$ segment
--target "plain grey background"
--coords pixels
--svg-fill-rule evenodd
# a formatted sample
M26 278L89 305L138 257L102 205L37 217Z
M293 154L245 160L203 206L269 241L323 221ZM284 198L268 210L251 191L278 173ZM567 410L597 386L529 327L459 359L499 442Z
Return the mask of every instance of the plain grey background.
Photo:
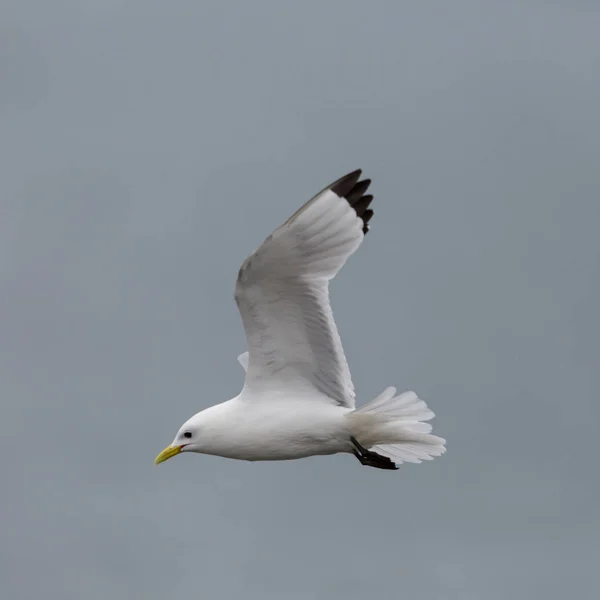
M0 589L7 600L196 598L278 600L341 599L476 600L598 598L598 432L600 261L600 5L595 2L274 2L4 0L0 2L0 420L1 482ZM389 473L363 467L349 455L261 465L187 454L156 468L152 460L193 412L239 393L244 374L235 359L246 345L231 292L242 259L318 189L358 166L372 179L376 213L371 234L332 285L332 300L361 404L389 385L417 390L436 412L434 431L448 439L448 453L439 460Z

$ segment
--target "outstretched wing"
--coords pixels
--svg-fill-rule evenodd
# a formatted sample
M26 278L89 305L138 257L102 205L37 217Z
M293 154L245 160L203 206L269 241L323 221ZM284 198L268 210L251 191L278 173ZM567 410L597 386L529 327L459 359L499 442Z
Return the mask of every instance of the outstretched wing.
M328 284L361 243L369 228L368 223L374 213L369 208L373 196L365 194L371 180L359 181L361 171L357 170L334 182L309 201L271 235L262 244L242 265L236 282L235 296L247 337L249 354L244 388L253 392L295 389L319 392L329 397L334 404L354 408L354 390L349 369L329 302Z

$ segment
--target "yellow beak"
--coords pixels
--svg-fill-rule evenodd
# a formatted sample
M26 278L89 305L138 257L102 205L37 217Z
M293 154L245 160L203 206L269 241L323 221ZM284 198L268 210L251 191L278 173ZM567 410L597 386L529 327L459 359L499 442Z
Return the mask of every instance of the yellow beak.
M154 462L155 466L175 456L181 452L183 446L169 446L159 453Z

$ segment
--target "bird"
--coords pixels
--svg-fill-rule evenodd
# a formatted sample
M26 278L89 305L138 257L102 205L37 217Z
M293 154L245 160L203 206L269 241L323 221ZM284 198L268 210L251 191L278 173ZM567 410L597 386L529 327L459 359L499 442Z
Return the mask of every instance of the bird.
M370 228L373 196L367 193L371 179L361 180L362 170L356 169L332 183L307 202L269 236L243 263L238 273L234 295L247 339L247 350L237 358L246 373L241 393L233 398L200 411L182 425L171 444L157 455L155 465L180 454L189 452L254 462L291 460L321 455L348 454L355 456L362 465L385 470L397 470L402 463L419 463L445 453L445 440L431 433L434 413L412 390L397 395L396 387L388 387L370 402L356 409L354 388L329 299L329 283L361 244Z

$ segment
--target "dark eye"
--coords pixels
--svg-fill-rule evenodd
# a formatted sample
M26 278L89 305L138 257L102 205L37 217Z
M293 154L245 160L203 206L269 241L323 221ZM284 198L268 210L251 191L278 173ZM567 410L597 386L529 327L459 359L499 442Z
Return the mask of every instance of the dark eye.
M189 439L190 438L192 437L192 433L188 431L184 433L184 437Z

